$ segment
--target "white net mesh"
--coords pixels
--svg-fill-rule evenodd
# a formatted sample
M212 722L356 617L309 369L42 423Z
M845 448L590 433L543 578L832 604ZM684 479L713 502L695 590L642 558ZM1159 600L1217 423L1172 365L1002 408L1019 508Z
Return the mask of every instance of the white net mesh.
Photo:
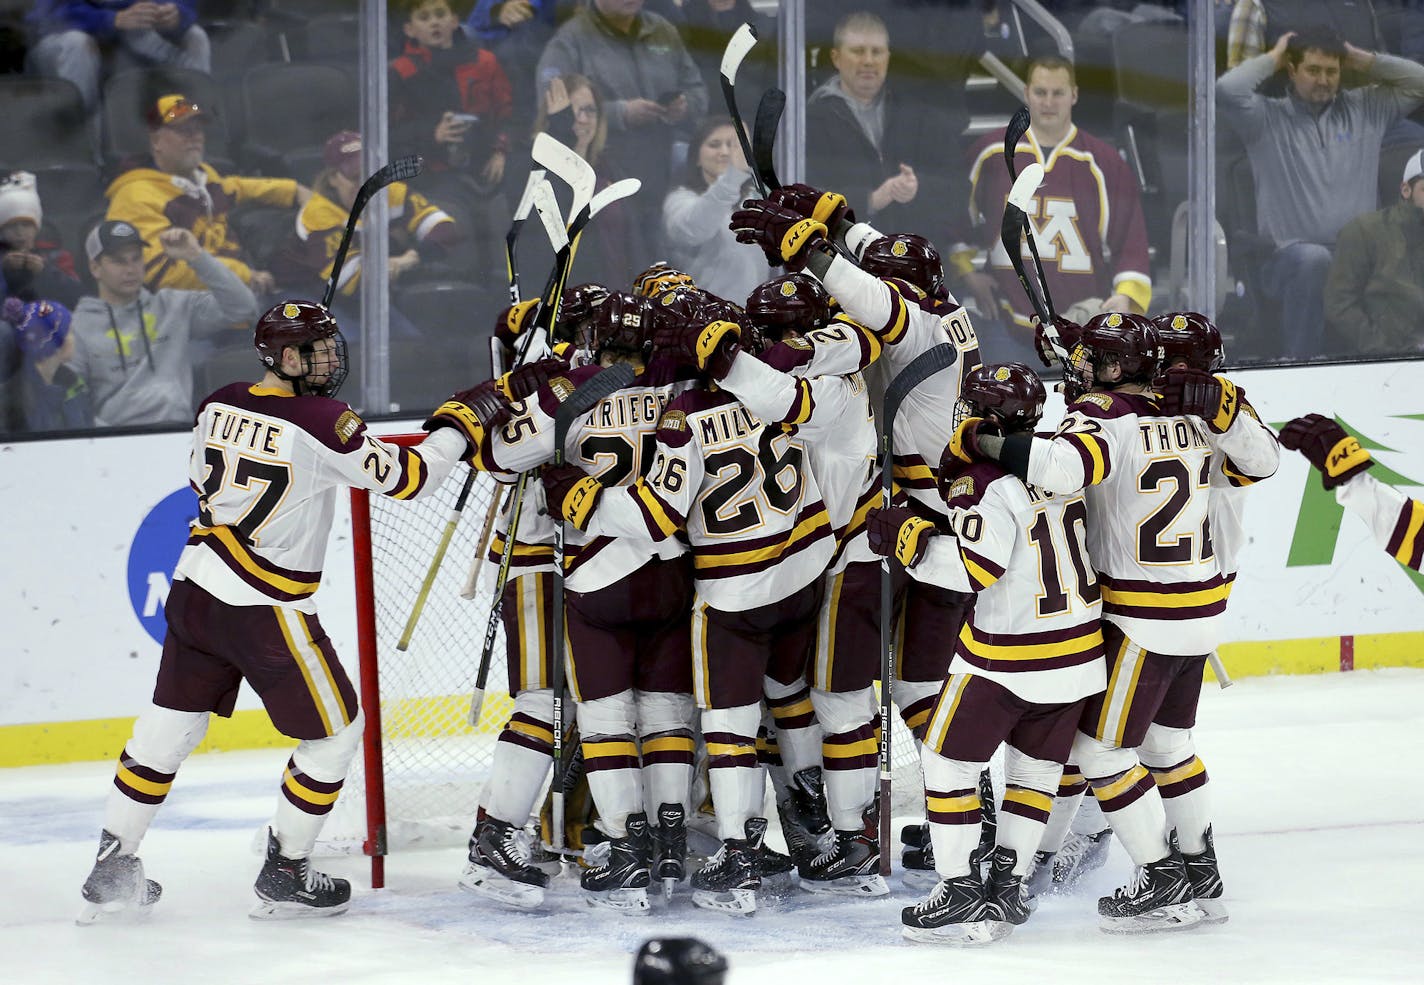
M396 649L469 470L459 464L435 494L410 503L370 496L374 590L388 849L463 843L472 826L480 792L488 775L496 736L510 714L502 627L495 644L479 728L470 728L467 717L491 604L496 563L484 563L474 599L461 598L497 484L478 474L406 652ZM366 836L367 778L362 754L358 753L342 793L323 830L322 845L329 852L360 852Z

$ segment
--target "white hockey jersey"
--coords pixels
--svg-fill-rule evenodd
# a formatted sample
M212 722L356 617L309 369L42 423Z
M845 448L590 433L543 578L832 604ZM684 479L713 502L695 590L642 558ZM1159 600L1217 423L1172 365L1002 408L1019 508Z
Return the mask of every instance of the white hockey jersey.
M645 474L651 463L657 425L676 385L671 374L656 368L639 373L633 384L604 399L587 414L573 422L567 437L564 461L581 466L606 486L629 486ZM534 395L517 406L511 420L491 438L489 464L492 468L512 475L553 460L554 416L560 402L601 371L601 366L583 366L553 378ZM677 538L654 541L646 534L620 537L591 535L570 526L565 533L565 573L569 590L589 593L620 581L653 558L673 559L686 551ZM523 525L528 518L522 516L515 557L523 547L550 545L544 558L529 552L530 560L541 561L552 569L553 520L545 515L537 532L547 532L547 541L527 545ZM530 481L538 489L540 505L544 502L542 483Z
M1359 517L1368 525L1375 540L1400 563L1416 571L1422 571L1421 564L1424 559L1424 503L1410 498L1395 488L1379 481L1367 471L1357 475L1335 489L1336 500L1342 506Z
M587 526L590 536L672 539L684 528L692 550L696 591L701 602L724 611L744 611L783 599L821 577L835 550L834 530L802 444L780 424L764 424L726 389L691 389L676 396L663 414L657 433L656 455L649 475L626 488L605 490Z
M830 573L838 573L851 561L879 561L869 548L865 522L870 509L878 502L881 482L877 459L877 440L867 385L860 371L878 357L882 347L873 333L847 319L840 319L799 339L786 341L768 350L759 360L744 353L738 356L721 385L732 392L753 414L765 421L794 425L805 449L810 469L821 489L836 539L837 550Z
M887 384L917 356L940 343L951 342L959 355L955 363L912 391L901 406L895 427L894 476L897 483L920 506L934 514L944 515L946 507L936 488L936 469L952 432L954 411L964 377L980 363L978 340L967 312L955 300L939 301L904 281L879 279L840 256L834 258L822 281L850 317L875 331L885 346L881 360ZM881 235L866 224L857 224L846 241L857 254Z
M1069 703L1103 690L1106 685L1099 584L1088 551L1088 512L1083 492L1056 495L1027 485L992 462L960 467L948 481L947 504L955 534L932 537L922 560L909 571L912 578L956 591L978 593L958 640L948 673L971 673L994 681L1026 701L1048 704Z
M235 382L207 397L197 411L189 469L190 483L199 496L199 511L174 576L193 581L219 599L231 605L284 605L310 614L316 611L312 597L319 586L338 488L364 488L397 499L413 499L439 487L466 449L466 439L453 429L439 429L414 448L387 444L367 434L364 422L342 401L314 396L296 397L282 390Z

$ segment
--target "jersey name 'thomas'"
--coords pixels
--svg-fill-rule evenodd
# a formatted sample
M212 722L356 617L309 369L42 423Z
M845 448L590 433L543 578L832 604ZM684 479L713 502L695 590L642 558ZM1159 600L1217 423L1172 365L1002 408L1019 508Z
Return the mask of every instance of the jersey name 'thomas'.
M880 361L886 383L905 369L914 358L940 343L949 342L956 348L956 363L928 379L907 395L899 410L894 435L894 479L921 508L943 516L946 507L936 488L935 472L952 430L953 412L965 374L980 364L978 341L967 313L954 301L933 299L905 281L879 279L839 256L833 260L822 281L852 318L873 330L885 344ZM858 252L880 235L870 227L860 223L846 240Z
M580 465L606 487L629 486L650 468L658 421L677 384L672 375L657 364L637 376L631 385L613 393L571 424L566 441L565 461ZM602 370L594 365L576 368L553 378L522 405L516 405L514 417L491 438L491 466L514 474L553 460L554 417L561 401ZM685 550L676 537L652 543L645 531L636 536L594 536L570 526L566 531L565 568L569 589L588 593L612 585L656 557L666 559L678 556ZM519 541L524 541L522 517ZM552 546L546 558L552 564Z
M959 636L949 673L970 673L993 680L1028 702L1065 704L1101 691L1106 685L1099 584L1088 554L1088 511L1082 492L1057 495L1028 486L993 462L960 467L946 482L953 536L934 536L920 562L909 572L914 579L962 592L974 592L978 595Z
M741 611L773 603L808 585L823 573L836 547L831 523L801 443L783 425L765 425L726 390L708 391L699 389L683 392L670 403L658 427L654 462L648 476L627 488L606 490L589 524L590 535L671 539L684 526L692 549L696 590L701 601L720 610Z
M342 401L313 396L294 397L279 390L237 382L219 390L203 401L197 413L189 466L190 481L199 498L199 511L175 575L193 581L221 600L234 605L284 604L310 613L316 610L311 598L319 584L338 488L363 487L397 499L412 499L441 484L466 446L463 437L443 428L415 449L390 445L369 436L361 419Z
M1089 550L1101 584L1103 618L1120 626L1127 636L1145 649L1165 654L1204 655L1216 647L1229 590L1213 548L1207 516L1212 448L1207 426L1195 417L1163 417L1150 396L1094 391L1072 404L1053 438L1034 438L1027 471L1029 482L1040 489L1065 494L1087 487Z

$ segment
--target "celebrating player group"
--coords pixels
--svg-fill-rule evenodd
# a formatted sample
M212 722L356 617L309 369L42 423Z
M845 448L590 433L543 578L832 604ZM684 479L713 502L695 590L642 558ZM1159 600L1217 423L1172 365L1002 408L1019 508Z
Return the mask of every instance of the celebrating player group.
M254 340L267 375L211 394L198 411L189 472L201 506L167 603L168 630L153 698L120 758L80 922L147 912L162 894L136 853L182 762L247 679L282 732L299 741L283 776L252 915L269 918L339 914L350 905L350 885L310 866L319 827L339 794L364 722L352 688L313 606L338 489L353 486L408 500L435 490L460 460L509 489L491 542L513 712L500 735L459 885L499 905L538 910L551 875L574 858L588 903L632 915L651 911L653 886L715 912L751 914L770 885L854 898L887 895L890 715L901 715L921 754L925 823L901 831L906 882L930 887L900 918L907 939L951 945L989 945L1030 919L1037 894L1063 887L1115 835L1137 868L1133 880L1096 904L1103 931L1160 932L1227 920L1212 834L1211 785L1192 738L1198 699L1237 571L1243 494L1277 470L1280 443L1222 368L1221 334L1204 315L1103 313L1080 326L1055 315L1042 280L1025 269L1012 191L1004 236L1034 305L1043 364L1062 363L1066 415L1052 433L1037 433L1046 388L1032 368L982 354L969 315L946 290L939 252L923 237L860 223L837 192L775 182L764 146L755 151L762 192L730 217L737 239L785 271L738 300L717 297L660 263L626 287L566 284L583 226L637 183L621 182L594 196L592 171L545 137L510 239L512 305L498 317L496 361L513 368L449 398L426 420L427 439L409 449L381 442L336 394L347 367L341 332L323 304L284 301L259 319ZM1314 415L1288 425L1280 440L1303 451L1403 562L1419 567L1424 505L1382 500L1366 453L1331 421ZM559 258L541 297L520 302L511 245L533 209L553 233ZM1064 848L1088 789L1105 823L1071 853ZM767 778L788 854L767 844ZM544 170L571 185L574 205L565 223ZM1003 784L996 792L985 767L1002 748ZM697 860L688 834L707 835L712 846Z

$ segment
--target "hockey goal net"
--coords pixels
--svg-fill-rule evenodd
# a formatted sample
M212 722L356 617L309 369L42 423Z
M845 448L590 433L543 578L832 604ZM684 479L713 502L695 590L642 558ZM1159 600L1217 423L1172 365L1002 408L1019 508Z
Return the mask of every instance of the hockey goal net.
M397 501L361 490L351 491L359 661L359 694L366 721L362 752L353 762L342 793L323 828L319 850L330 853L370 855L374 887L383 883L383 856L395 850L463 845L473 825L479 798L490 771L495 741L513 708L507 687L502 626L496 639L482 712L476 728L467 720L481 649L491 608L497 564L483 563L473 599L462 598L492 502L502 488L485 474L475 474L467 501L406 650L397 647L470 471L460 463L435 492L415 501ZM895 716L893 813L899 815L923 813L918 756L909 734ZM386 441L407 445L420 443L425 434L382 437Z

